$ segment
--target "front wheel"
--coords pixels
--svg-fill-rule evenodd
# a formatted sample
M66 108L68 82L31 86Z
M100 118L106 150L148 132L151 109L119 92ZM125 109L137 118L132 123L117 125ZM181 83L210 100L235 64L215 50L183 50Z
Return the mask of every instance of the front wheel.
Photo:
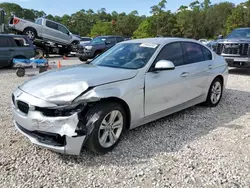
M79 57L79 60L84 62L88 60L88 59L83 57Z
M86 119L86 125L92 125L93 129L88 138L86 145L87 148L92 151L99 154L104 154L113 150L114 148L118 143L123 132L124 132L125 128L126 121L127 121L125 112L121 105L117 103L106 102L102 102L92 107L88 112L85 117Z
M70 48L71 46L71 51L73 52L77 52L78 46L79 43L76 41L75 41L71 43Z
M223 83L222 79L217 77L217 78L214 79L209 89L208 95L205 104L206 105L210 107L214 107L218 105L221 99L223 91Z

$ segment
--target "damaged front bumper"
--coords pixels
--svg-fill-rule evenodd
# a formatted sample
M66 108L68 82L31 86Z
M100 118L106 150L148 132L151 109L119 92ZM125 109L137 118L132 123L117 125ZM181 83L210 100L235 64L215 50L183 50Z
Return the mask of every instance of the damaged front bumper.
M79 155L81 151L83 145L86 138L86 134L79 134L77 130L79 125L78 111L69 116L62 116L50 117L46 116L41 112L36 110L36 106L43 107L53 107L54 104L49 103L26 93L18 89L13 93L12 102L12 111L14 119L14 123L17 130L27 137L28 137L31 142L37 145L60 153L74 155Z

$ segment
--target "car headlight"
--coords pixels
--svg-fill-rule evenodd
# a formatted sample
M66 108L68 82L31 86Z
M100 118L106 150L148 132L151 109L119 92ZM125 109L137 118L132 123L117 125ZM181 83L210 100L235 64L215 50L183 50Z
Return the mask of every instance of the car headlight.
M91 46L85 46L85 49L90 50L94 47Z

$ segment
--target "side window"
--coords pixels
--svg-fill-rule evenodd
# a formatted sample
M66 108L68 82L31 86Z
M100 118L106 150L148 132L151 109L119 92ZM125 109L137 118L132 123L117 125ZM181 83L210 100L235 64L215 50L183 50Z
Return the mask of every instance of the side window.
M125 40L121 37L116 37L117 43L124 41Z
M180 66L184 64L183 55L183 53L181 43L177 42L173 42L175 43L172 43L165 45L158 55L155 62L157 62L161 60L168 60L173 62L175 66Z
M11 47L11 42L8 37L0 37L0 48L3 47Z
M212 53L206 48L202 46L203 56L204 54L204 59L205 61L212 60Z
M186 52L188 62L186 62L186 64L190 64L204 61L204 58L202 48L201 48L202 46L196 43L188 42L184 42L183 45Z
M62 25L58 25L58 30L65 34L69 34L68 30L63 26Z
M48 20L46 20L46 26L53 29L58 30L58 25L55 23Z
M42 25L42 19L37 19L35 23L39 25Z
M108 37L106 41L112 43L110 44L115 44L116 43L115 38L116 37L110 37L109 39Z
M29 47L30 45L26 39L25 38L17 37L12 38L14 39L16 46L21 47Z

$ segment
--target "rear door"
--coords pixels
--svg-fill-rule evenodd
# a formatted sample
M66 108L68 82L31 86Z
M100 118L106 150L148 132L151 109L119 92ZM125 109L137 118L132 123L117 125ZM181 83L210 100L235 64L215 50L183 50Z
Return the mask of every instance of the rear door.
M116 37L116 42L118 43L124 41L124 38L122 37Z
M116 44L116 40L115 37L108 37L105 42L106 42L105 50L106 50L112 47Z
M13 49L11 48L12 44L11 46L11 41L9 37L7 36L0 36L0 67L2 67L10 65L11 59L11 52Z
M182 42L183 49L185 54L185 60L186 74L185 78L188 80L189 86L189 91L187 94L187 100L190 100L201 96L205 94L206 94L208 86L207 87L208 82L209 66L212 60L212 55L210 51L203 46L197 43L191 42Z

